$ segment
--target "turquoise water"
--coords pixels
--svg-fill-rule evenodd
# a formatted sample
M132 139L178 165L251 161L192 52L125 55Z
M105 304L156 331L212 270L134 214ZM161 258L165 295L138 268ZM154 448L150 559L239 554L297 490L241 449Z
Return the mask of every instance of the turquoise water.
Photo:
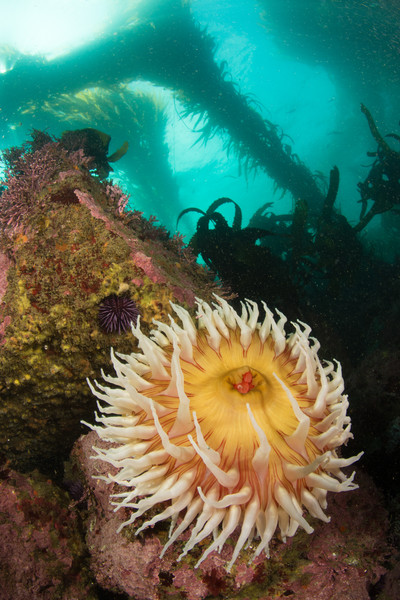
M215 135L206 137L205 143L196 143L211 110L222 107L205 90L199 106L186 71L200 67L183 55L167 57L174 45L174 27L183 39L195 30L204 31L213 45L201 66L204 81L216 65L222 67L223 78L231 82L239 96L247 98L260 116L276 126L288 151L314 174L323 195L333 164L339 167L341 179L336 206L354 226L358 221L360 209L357 183L364 180L371 162L365 153L376 148L359 103L367 106L383 134L396 131L398 120L399 67L397 57L398 28L394 27L400 14L395 2L295 2L272 0L239 2L195 0L188 4L177 1L107 2L29 2L21 0L8 7L0 29L2 44L0 59L3 81L0 148L24 142L32 128L44 129L57 136L63 131L90 125L111 135L111 153L128 140L131 149L114 167L113 177L131 196L132 206L154 215L172 232L179 212L186 207L207 208L217 197L230 197L242 207L245 223L262 204L272 202L274 212L285 213L293 208L293 193L274 192L274 179L263 165L247 174L244 167L251 150L240 158L234 148L228 155L225 147L236 135L229 128L238 116L228 108L227 121L214 119ZM135 131L129 109L123 115L103 106L101 98L83 114L73 95L95 87L109 92L111 85L122 83L134 93L149 97L149 111L164 110L157 132L145 125ZM163 174L158 185L154 183L153 166L134 149L148 144ZM144 68L140 63L153 43L157 31L161 38L153 56L157 68ZM190 237L196 221L188 215L180 223L180 230ZM60 92L64 93L64 107L57 106ZM168 22L168 35L161 37ZM109 53L107 49L110 40L114 42Z

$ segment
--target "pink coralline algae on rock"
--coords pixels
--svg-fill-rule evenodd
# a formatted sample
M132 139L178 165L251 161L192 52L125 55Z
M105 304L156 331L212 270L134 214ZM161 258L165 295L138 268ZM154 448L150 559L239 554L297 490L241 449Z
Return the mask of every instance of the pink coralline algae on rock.
M128 508L114 511L109 495L120 492L116 484L109 486L100 478L113 469L101 461L91 459L93 445L101 447L107 443L99 440L94 431L78 440L72 454L72 461L91 490L86 528L86 538L90 555L90 567L97 582L101 587L114 592L125 593L136 600L162 600L181 596L190 600L203 600L207 598L254 598L266 600L289 596L301 600L369 600L369 588L376 586L386 571L385 564L393 551L386 541L388 525L386 513L381 504L379 494L369 477L360 473L358 477L360 489L351 493L333 494L328 499L332 519L330 523L313 522L316 531L311 535L299 533L285 544L278 538L272 542L270 559L260 556L249 562L254 549L249 548L235 564L230 574L224 569L233 552L233 545L226 544L221 553L212 552L197 570L194 566L203 548L193 549L192 554L177 562L182 546L180 540L160 558L161 549L168 539L169 524L161 523L135 537L135 531L142 521L117 533L117 529L129 516ZM188 539L188 533L181 541Z
M303 569L303 581L298 581L292 586L296 600L332 600L370 600L369 589L378 583L386 571L385 558L391 554L392 550L386 542L385 535L389 528L387 515L381 503L382 499L371 479L360 470L358 477L360 488L352 498L350 494L337 494L331 504L332 521L328 524L320 524L318 535L310 537L310 545L307 555L309 562ZM307 585L303 584L305 578Z
M141 268L144 272L153 282L160 283L166 283L166 277L160 271L152 262L151 257L147 256L142 252L139 251L132 254L133 259L136 265Z
M4 468L0 475L0 600L52 600L58 598L65 600L94 600L88 579L82 570L76 569L80 561L83 565L84 547L80 537L77 515L68 509L68 500L62 492L37 473L29 477Z

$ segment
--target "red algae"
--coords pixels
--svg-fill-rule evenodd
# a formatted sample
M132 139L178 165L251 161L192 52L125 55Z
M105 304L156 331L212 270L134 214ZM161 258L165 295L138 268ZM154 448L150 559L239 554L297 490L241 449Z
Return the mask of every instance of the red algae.
M7 469L2 470L0 484L0 580L1 600L31 600L36 597L45 600L52 600L57 597L66 600L89 600L94 597L91 591L91 581L83 568L76 569L80 561L83 566L84 546L80 534L77 515L68 509L68 497L47 480L35 472L29 477Z
M164 600L179 593L189 600L223 597L227 599L252 598L267 600L288 596L301 600L369 600L369 589L381 582L387 570L387 562L394 552L387 540L388 519L379 494L370 478L361 472L358 476L360 488L351 493L333 494L328 498L331 522L327 524L313 521L314 533L310 535L299 532L285 544L280 539L274 539L271 545L271 558L260 556L250 563L253 548L249 548L236 562L230 574L225 567L232 554L233 546L227 543L220 553L212 552L196 570L194 565L202 549L195 549L178 563L184 540L179 540L160 558L161 549L167 540L169 523L161 523L135 537L135 531L145 519L139 517L136 523L117 532L118 527L129 517L129 509L123 508L114 512L109 496L120 491L117 484L107 485L103 480L92 478L114 472L112 466L90 458L94 453L91 446L106 447L107 443L99 440L96 433L92 432L77 441L72 454L72 461L91 491L86 529L91 568L98 584L108 590L127 594L136 600ZM232 537L234 542L237 532Z

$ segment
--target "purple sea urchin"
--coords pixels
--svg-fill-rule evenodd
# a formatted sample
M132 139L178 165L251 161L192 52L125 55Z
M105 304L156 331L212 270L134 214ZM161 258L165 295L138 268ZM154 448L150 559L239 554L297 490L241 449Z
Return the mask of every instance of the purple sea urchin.
M125 294L120 296L113 294L103 299L100 305L98 314L99 318L99 323L102 329L107 333L124 333L130 327L131 321L135 326L136 324L139 313L137 305L130 297Z

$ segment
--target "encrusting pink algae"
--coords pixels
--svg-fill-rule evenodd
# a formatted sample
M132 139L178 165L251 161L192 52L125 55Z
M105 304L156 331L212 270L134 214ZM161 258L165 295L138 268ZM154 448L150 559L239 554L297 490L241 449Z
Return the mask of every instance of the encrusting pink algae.
M312 520L315 531L310 537L303 531L284 543L278 537L272 541L270 559L260 556L250 563L254 548L245 550L233 567L231 573L226 573L226 563L231 557L237 535L222 549L221 554L211 553L196 570L194 566L203 550L202 545L177 563L177 559L189 533L167 551L161 560L160 553L168 537L169 522L160 523L136 536L136 524L117 533L118 528L128 515L128 509L114 511L110 501L110 495L119 491L117 484L110 486L97 477L114 472L111 466L90 458L93 454L92 445L102 446L108 443L99 441L94 431L76 441L72 454L72 468L90 491L86 525L91 570L99 584L106 589L125 593L136 600L157 600L185 598L189 600L202 600L213 598L270 600L289 597L298 600L370 600L369 592L386 571L385 562L394 552L386 540L389 523L378 492L370 478L362 472L358 473L360 489L345 494L333 494L329 501L329 508L332 518L330 524ZM139 524L147 518L141 517Z

